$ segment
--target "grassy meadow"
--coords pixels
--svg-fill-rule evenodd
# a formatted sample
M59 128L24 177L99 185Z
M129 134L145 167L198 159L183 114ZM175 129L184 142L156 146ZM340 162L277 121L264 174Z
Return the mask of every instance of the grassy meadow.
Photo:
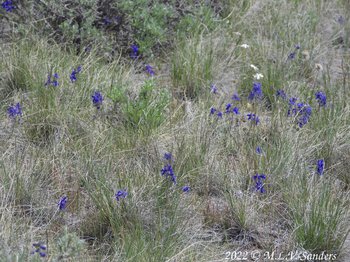
M0 17L0 261L70 261L163 262L262 261L350 261L350 2L346 0L174 0L170 1L122 0L38 0L1 1Z

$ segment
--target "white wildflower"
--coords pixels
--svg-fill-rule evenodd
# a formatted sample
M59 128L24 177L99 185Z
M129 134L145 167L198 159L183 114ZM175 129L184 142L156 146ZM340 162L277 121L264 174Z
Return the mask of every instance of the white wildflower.
M241 47L246 49L250 47L249 46L248 44L243 44L239 46L241 46Z
M259 73L256 73L253 77L258 80L264 77L263 76L263 75Z
M259 70L255 65L251 64L250 67L254 69L255 71L259 71Z

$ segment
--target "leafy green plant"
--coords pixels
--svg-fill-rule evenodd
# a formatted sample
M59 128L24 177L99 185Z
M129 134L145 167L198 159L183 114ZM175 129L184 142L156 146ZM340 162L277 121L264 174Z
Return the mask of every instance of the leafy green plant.
M145 82L141 89L137 98L133 100L127 96L126 92L122 88L116 87L111 90L110 96L119 107L120 107L124 124L128 128L130 128L135 130L139 130L146 133L159 126L164 122L165 118L165 110L170 101L169 93L165 90L157 90L154 80L150 80Z
M60 260L64 259L64 260L68 259L79 258L82 256L82 252L84 252L85 246L85 242L77 236L75 232L68 232L68 231L67 227L66 227L63 234L57 240L55 244L57 245L59 257L57 258Z

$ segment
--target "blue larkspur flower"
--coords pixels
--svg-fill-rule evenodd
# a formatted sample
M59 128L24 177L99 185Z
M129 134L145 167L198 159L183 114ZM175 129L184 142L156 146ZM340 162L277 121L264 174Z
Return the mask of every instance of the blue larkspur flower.
M164 159L167 160L171 160L172 158L172 154L168 152L167 151L164 155Z
M190 190L190 186L184 186L183 188L182 186L182 191L185 192L189 192Z
M294 105L296 102L298 98L294 97L291 97L289 100L289 104L292 105Z
M238 107L234 107L232 111L233 113L237 115L241 113L239 113L239 108Z
M64 197L61 197L58 204L59 208L59 210L65 210L66 206L67 206L68 198L67 196L62 196Z
M104 99L102 95L99 91L95 91L93 95L91 96L93 104L97 109L101 109L100 108Z
M320 91L318 91L318 93L317 91L315 95L317 102L318 100L319 106L323 107L321 106L326 106L327 100L326 94L324 92Z
M317 159L317 174L322 175L323 175L324 171L324 161L323 159L319 159L318 161Z
M59 77L58 73L54 73L51 77L51 74L48 74L47 80L45 84L45 86L51 85L57 87L59 84L57 79L59 79ZM53 78L55 79L51 80L53 76Z
M253 179L255 183L254 187L255 191L257 191L261 193L265 193L266 191L264 187L264 180L266 180L266 176L263 174L257 174L253 176Z
M126 198L128 194L126 190L126 189L122 190L118 190L115 194L115 198L117 202L118 201L122 198Z
M288 56L288 60L292 60L295 59L296 53L297 52L291 52Z
M17 105L12 105L8 107L7 111L10 118L16 118L18 116L22 116L22 109L19 103L15 104Z
M12 1L8 0L6 2L5 0L2 4L2 9L3 7L6 11L7 12L12 12L13 9L14 11L15 7L16 6L14 6Z
M77 69L73 69L71 74L70 77L71 82L75 82L77 79L77 74L81 72L82 68L82 66L78 66L78 67Z
M170 164L166 164L161 170L161 175L166 177L166 178L170 177L171 181L175 184L176 184L176 177L173 170L172 166Z
M299 127L303 127L306 123L307 124L310 118L312 113L312 109L311 106L308 105L303 103L296 103L297 99L298 98L290 98L289 103L288 116L296 116L296 121L299 126Z
M239 101L240 101L240 99L238 95L237 94L233 94L232 99L232 100Z
M302 47L301 46L300 44L296 44L295 47L296 50L298 50Z
M297 105L298 107L298 113L299 119L298 117L297 122L299 126L299 127L303 127L304 125L308 123L309 119L310 118L312 113L312 109L311 106L301 103Z
M259 82L254 82L253 85L252 91L250 93L248 97L249 100L260 99L261 99L263 94L262 91L262 84Z
M152 66L148 64L146 66L146 71L150 76L154 76L155 74L155 73Z
M133 59L135 59L139 57L139 48L138 46L134 44L135 45L131 45L131 52L130 57Z
M31 254L39 253L40 257L46 257L46 251L47 249L46 245L42 244L39 241L38 243L34 243L33 246L35 249L35 251L32 251Z
M211 93L216 94L217 94L218 90L216 86L217 85L211 84L210 88L211 86Z
M232 106L231 102L230 104L229 102L226 106L226 111L224 112L229 113L230 113L230 109Z
M218 111L217 116L220 118L222 118L223 115L221 111Z
M276 96L279 97L280 97L285 100L287 97L286 92L285 94L284 90L280 90L282 89L276 91Z
M258 116L256 114L252 113L248 113L247 115L248 119L249 120L253 122L257 125L259 124L260 120Z
M213 107L211 107L210 110L210 114L213 115L216 111L217 110Z
M260 146L259 146L257 147L256 148L256 153L258 154L262 154L262 150Z

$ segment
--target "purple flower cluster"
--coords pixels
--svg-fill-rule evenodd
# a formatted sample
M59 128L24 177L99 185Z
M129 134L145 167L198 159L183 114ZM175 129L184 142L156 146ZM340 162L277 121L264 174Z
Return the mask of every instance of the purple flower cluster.
M59 210L65 210L67 206L68 198L67 196L62 196L64 197L61 197L58 204L59 208Z
M300 44L296 44L298 45L295 45L295 50L288 55L288 60L294 60L296 55L296 53L299 49L300 50L301 47Z
M182 189L182 191L186 193L190 191L190 187L188 186L183 186Z
M176 183L176 177L173 170L172 166L170 164L166 164L161 170L161 175L164 176L164 174L166 178L170 177L170 179L175 185Z
M210 89L211 87L211 93L216 94L217 94L218 90L218 89L215 84L211 84Z
M213 107L211 107L210 110L210 115L214 115L216 113L218 117L218 118L222 118L223 115L222 112Z
M39 242L38 243L34 243L33 246L35 249L35 251L32 251L31 254L39 253L40 257L46 257L46 252L47 248L46 245L44 245Z
M176 183L176 177L174 173L172 165L170 163L172 160L172 156L171 153L165 153L164 155L164 159L168 161L169 163L167 163L161 170L161 175L166 177L166 178L170 177L170 179L175 185Z
M233 93L232 100L236 101L240 101L240 99L238 95L238 94L235 93L234 95Z
M317 174L319 175L323 175L324 171L324 161L323 159L319 159L318 161L317 159Z
M280 90L282 89L276 91L276 95L277 97L281 97L283 100L287 99L287 96L285 92L283 91L285 90Z
M14 6L12 1L8 0L6 1L5 1L0 5L2 5L2 9L3 7L6 11L7 12L13 12L11 11L15 9L15 6Z
M164 155L164 159L166 160L170 160L168 161L172 160L172 154L170 152L166 152Z
M9 117L14 119L15 118L22 115L22 109L19 103L15 104L17 105L13 105L9 106L7 110Z
M155 74L155 73L152 66L148 64L147 64L145 69L147 73L151 76L154 76Z
M317 91L315 95L316 99L321 107L324 106L322 107L326 106L327 100L326 94L324 92L320 91Z
M138 46L134 44L135 45L131 45L131 52L130 57L133 59L137 59L139 56L139 48Z
M233 107L231 103L229 103L226 105L226 109L225 113L230 114L228 113L233 113L237 115L238 113L239 115L239 108L237 107Z
M264 180L266 180L266 176L263 174L257 174L253 176L254 183L255 183L254 187L255 191L259 191L261 193L265 193L266 191L264 187Z
M73 69L71 74L70 77L71 82L75 82L77 79L77 74L81 72L82 68L83 67L79 66L78 67L77 69Z
M258 116L256 114L252 113L248 113L247 115L248 119L249 120L254 123L256 124L254 125L258 125L260 121Z
M100 108L104 99L101 93L97 91L96 90L92 96L91 96L93 104L97 109L101 109Z
M292 97L289 101L289 105L288 116L290 116L292 115L297 117L297 122L299 126L299 127L303 127L304 125L308 123L309 119L310 118L312 113L312 109L311 106L308 105L303 103L296 103L297 99L298 98Z
M53 75L49 74L48 75L47 80L45 84L45 86L47 86L51 85L55 87L57 87L59 84L57 78L58 80L59 76L58 73L54 73ZM53 81L52 79L53 77Z
M262 150L260 146L259 146L257 147L256 148L256 153L258 154L262 154Z
M252 91L250 93L248 97L249 100L260 99L261 99L263 95L262 88L262 84L258 82L254 82L253 85Z
M118 190L115 194L115 198L117 202L118 201L122 198L126 198L126 197L128 194L126 190L126 189L122 190Z

